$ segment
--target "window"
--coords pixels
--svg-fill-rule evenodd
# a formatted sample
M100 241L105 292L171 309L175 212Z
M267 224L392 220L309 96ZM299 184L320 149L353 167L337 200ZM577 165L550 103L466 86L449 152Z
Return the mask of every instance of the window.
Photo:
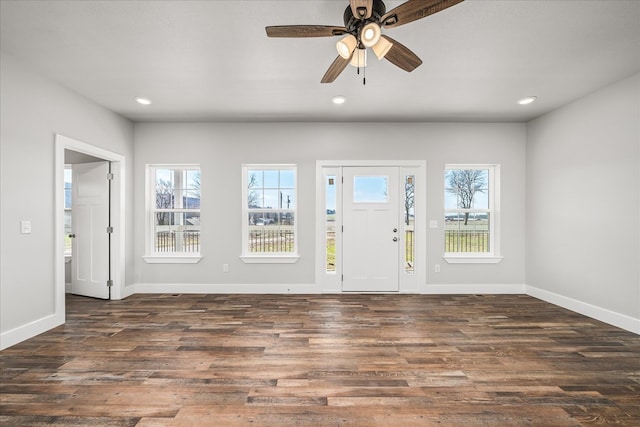
M64 172L64 230L65 252L65 257L70 257L72 254L72 245L73 239L71 236L73 232L72 227L72 169L71 165L65 165Z
M246 262L295 262L298 258L297 251L296 214L297 210L296 179L296 167L292 165L243 165L243 254L242 259Z
M445 189L444 193L445 207L445 232L444 245L445 259L449 262L499 262L501 258L499 252L498 227L498 185L499 165L447 165L445 169Z
M353 203L389 203L388 177L387 176L353 176Z
M199 165L153 165L148 167L147 190L148 222L147 249L145 259L149 262L168 262L189 263L198 262L200 258L200 189L201 177Z
M337 198L336 189L337 185L336 175L327 175L325 178L325 225L326 253L325 252L326 270L327 273L336 273L336 214Z
M416 178L415 175L404 175L404 197L403 224L405 240L404 241L404 261L405 273L410 274L415 274L415 182Z

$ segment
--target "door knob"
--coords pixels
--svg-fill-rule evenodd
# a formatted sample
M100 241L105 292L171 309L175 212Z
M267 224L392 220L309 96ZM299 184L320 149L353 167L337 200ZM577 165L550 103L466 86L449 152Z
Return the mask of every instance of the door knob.
M393 231L394 233L398 231L398 229L397 228L393 228Z
M74 238L77 236L74 234L69 234L68 237L70 238Z
M398 238L397 237L393 237L393 241L396 242L398 241Z

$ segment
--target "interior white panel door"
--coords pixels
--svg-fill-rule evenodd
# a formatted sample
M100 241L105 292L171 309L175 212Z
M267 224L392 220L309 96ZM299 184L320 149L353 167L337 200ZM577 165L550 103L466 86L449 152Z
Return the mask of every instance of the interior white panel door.
M343 274L342 290L358 292L394 292L399 290L399 224L398 167L344 167L343 172L343 232L342 236Z
M72 165L72 227L75 237L72 247L72 285L71 292L75 294L104 299L109 299L109 290L107 284L109 276L109 245L107 229L109 225L109 203L108 162L101 162Z

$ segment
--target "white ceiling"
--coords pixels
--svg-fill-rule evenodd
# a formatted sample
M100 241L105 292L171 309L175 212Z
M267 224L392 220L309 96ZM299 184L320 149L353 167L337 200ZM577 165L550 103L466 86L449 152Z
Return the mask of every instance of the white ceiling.
M425 63L410 74L385 61L369 57L366 87L350 66L331 85L319 82L336 55L334 38L274 39L266 37L265 25L305 24L343 25L342 16L348 0L114 1L0 1L0 49L33 66L39 72L107 108L136 121L527 121L615 81L640 72L640 1L596 0L469 0L421 20L383 32L412 49ZM538 96L538 102L525 107L516 104L517 99L530 95ZM133 101L137 95L153 99L153 105L144 108ZM338 94L348 96L343 106L334 106L329 99ZM403 2L387 0L387 11Z

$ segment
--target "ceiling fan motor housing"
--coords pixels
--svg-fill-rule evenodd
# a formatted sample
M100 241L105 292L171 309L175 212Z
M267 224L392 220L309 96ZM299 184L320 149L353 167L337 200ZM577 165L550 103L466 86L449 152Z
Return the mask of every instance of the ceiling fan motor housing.
M363 27L370 22L374 22L380 25L380 21L382 17L386 12L386 6L382 0L373 0L371 17L368 19L364 19L354 16L352 9L350 5L346 7L343 18L344 18L344 25L349 33L353 34L357 38L362 27Z

